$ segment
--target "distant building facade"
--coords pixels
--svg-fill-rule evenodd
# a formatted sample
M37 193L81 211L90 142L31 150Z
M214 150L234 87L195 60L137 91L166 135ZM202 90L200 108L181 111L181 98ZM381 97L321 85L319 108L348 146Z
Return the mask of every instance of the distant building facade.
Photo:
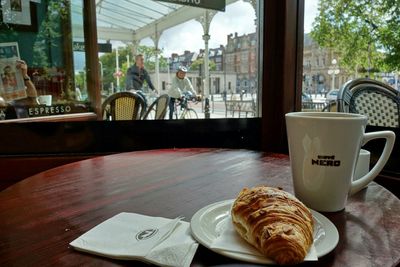
M254 93L258 85L257 84L258 77L257 68L257 38L256 33L247 34L239 36L238 33L227 35L227 44L225 48L225 66L227 72L235 72L237 75L237 92L244 91Z
M198 57L198 53L193 52L189 51L186 50L182 55L178 55L177 53L173 53L169 59L169 65L170 71L176 72L175 71L181 66L190 67L190 66Z
M226 73L223 71L211 71L210 74L210 94L220 94L223 92L222 88L226 88L232 92L236 92L237 76L235 73ZM187 75L197 93L202 94L204 78L199 76L199 71L188 71ZM172 78L177 74L174 72L169 73L165 72L160 72L159 78L160 76L161 94L165 93L170 89ZM149 73L152 80L156 79L155 73Z
M255 93L258 87L257 82L258 78L257 65L257 40L256 33L246 34L240 36L236 33L227 36L227 45L209 49L209 61L215 63L215 70L210 71L210 94L220 94L225 91L228 93L239 93L243 91L247 93ZM169 71L174 75L179 66L186 66L189 70L188 76L192 81L193 85L196 89L201 90L204 80L204 66L196 71L189 69L194 61L203 59L204 55L204 49L200 49L198 53L196 52L186 51L181 55L174 52L168 60L169 64ZM162 88L168 88L168 77L161 73Z
M332 50L330 49L320 47L311 37L309 34L304 34L304 41L303 64L303 91L311 93L326 93L332 89L332 79L335 79L333 84L335 88L333 89L340 89L345 82L352 78L344 69L340 68L340 55ZM330 71L339 70L339 73L334 75L328 73ZM337 64L333 66L332 62L335 58Z

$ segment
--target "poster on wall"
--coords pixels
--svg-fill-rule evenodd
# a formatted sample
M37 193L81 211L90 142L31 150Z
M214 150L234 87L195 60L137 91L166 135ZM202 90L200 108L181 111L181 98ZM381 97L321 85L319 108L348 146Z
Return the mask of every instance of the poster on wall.
M4 100L9 101L21 99L27 97L26 89L23 78L21 72L17 68L17 62L20 58L18 46L18 43L14 42L10 43L0 43L0 96L4 98Z
M23 0L0 0L0 29L5 28L13 28L20 31L37 31L37 23L36 4L33 4L33 2L40 3L40 1Z
M30 1L28 0L2 0L1 3L2 3L3 17L3 22L5 23L9 23L21 25L31 25L30 6Z

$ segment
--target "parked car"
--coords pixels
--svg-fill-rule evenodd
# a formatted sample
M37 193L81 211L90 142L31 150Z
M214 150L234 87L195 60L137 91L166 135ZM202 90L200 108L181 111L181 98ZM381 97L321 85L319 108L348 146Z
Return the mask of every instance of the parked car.
M326 96L326 100L329 101L333 101L337 100L338 95L339 91L339 89L334 89L330 91L329 91Z

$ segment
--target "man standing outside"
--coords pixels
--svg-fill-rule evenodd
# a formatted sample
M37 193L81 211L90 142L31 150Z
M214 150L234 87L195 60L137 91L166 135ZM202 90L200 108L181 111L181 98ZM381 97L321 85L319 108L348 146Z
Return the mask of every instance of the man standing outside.
M158 93L153 84L147 71L144 67L144 58L142 54L139 54L135 56L135 65L132 66L128 68L126 76L126 90L134 90L144 98L145 102L146 102L145 96L143 94L142 89L144 81L146 81L148 85L154 93Z
M186 67L180 66L177 71L176 76L173 78L170 90L168 92L169 98L170 96L169 109L169 119L172 119L174 110L175 101L181 98L183 94L189 92L193 94L193 97L196 97L196 93L193 88L192 84L188 78L186 77L187 69Z

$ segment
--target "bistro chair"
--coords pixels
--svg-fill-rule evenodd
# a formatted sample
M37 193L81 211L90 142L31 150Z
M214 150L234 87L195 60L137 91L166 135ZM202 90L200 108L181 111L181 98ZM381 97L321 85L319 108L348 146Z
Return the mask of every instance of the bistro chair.
M143 116L145 111L144 107L145 107L144 101L142 97L135 93L129 92L118 92L108 97L104 102L102 106L102 113L103 119L108 120L116 121L117 120L140 120Z
M337 102L336 100L333 100L329 101L329 102L325 104L324 109L323 107L322 112L337 112Z
M159 120L164 120L167 112L168 106L170 100L169 95L165 94L160 96L149 106L149 107L143 119L146 120L152 120L150 119Z
M362 114L368 116L368 125L374 126L391 127L400 127L400 97L399 92L384 83L374 80L366 78L361 78L347 82L338 93L338 112L345 112Z

